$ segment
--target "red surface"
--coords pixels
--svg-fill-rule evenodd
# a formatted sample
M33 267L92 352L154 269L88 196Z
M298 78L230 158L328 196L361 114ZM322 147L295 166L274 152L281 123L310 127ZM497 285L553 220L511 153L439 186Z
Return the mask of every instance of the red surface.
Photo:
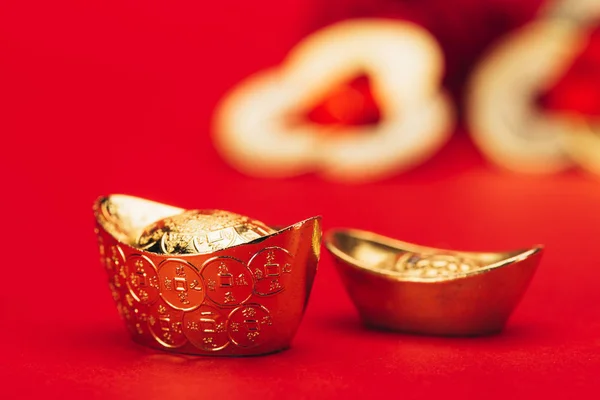
M217 2L209 7L200 2L64 1L34 4L12 1L0 1L0 132L2 140L2 283L0 287L0 378L2 398L61 398L68 394L80 398L207 398L212 395L228 398L321 398L370 396L412 398L594 398L600 386L600 306L598 240L600 233L600 180L575 171L553 177L522 177L489 167L462 132L431 162L405 175L363 187L328 183L312 176L289 180L252 180L233 171L219 159L208 139L210 114L218 97L239 78L282 59L286 49L310 28L315 10L304 1ZM548 247L542 265L504 333L492 337L453 339L412 336L363 329L325 251L307 312L291 349L268 357L236 359L178 357L132 344L114 308L96 252L91 207L97 195L122 192L190 208L221 208L245 214L272 224L292 223L315 214L323 215L324 229L351 225L422 244L460 249L509 249L543 242Z

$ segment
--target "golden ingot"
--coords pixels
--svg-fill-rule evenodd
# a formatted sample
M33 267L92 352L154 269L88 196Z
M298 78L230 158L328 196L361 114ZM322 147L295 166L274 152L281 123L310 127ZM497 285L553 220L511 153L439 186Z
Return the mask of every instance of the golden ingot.
M356 230L333 230L326 235L325 245L334 257L337 269L351 299L358 310L362 320L367 326L414 333L441 335L479 335L500 332L529 285L542 255L542 247L499 253L468 252L445 250L410 244L368 232Z
M221 210L186 210L126 195L113 195L99 198L94 205L101 262L108 273L109 286L119 312L135 341L151 347L188 354L238 356L272 353L289 347L302 318L316 272L319 255L321 233L319 216L311 218L284 229L277 230L248 217Z

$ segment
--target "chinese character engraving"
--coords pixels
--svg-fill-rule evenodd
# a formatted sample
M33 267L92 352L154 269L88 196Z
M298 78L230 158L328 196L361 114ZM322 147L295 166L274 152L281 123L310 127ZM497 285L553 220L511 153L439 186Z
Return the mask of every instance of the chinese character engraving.
M180 302L185 305L189 304L190 302L188 298L188 292L186 291L181 291L177 293L177 297L178 296Z
M164 282L165 289L170 291L173 290L172 285L172 280L167 277L165 277Z
M199 284L198 280L193 280L190 284L190 289L197 291L201 291L202 289L201 285Z
M229 287L233 286L233 276L229 271L226 265L222 262L219 266L218 270L218 274L220 285L220 287Z
M280 269L280 265L279 263L275 263L275 255L273 250L270 250L267 254L266 258L267 262L264 266L265 271L265 275L268 277L274 277L272 276L278 277L281 273Z
M139 297L142 302L146 302L149 300L149 296L148 292L142 289L141 289L138 294Z
M216 281L212 279L209 278L207 282L207 286L209 291L215 291L216 285Z
M235 303L236 301L236 300L232 292L226 292L224 296L224 303L226 304L231 303Z
M247 286L248 284L248 283L244 274L242 273L240 273L235 280L236 285L239 286Z
M213 347L211 348L217 347L217 345L214 341L214 338L212 337L204 337L203 340L204 345L208 347Z
M216 325L215 330L216 333L222 333L226 331L226 326L225 322L221 322Z
M242 312L242 315L246 318L256 317L256 311L255 309L250 307L246 307Z
M275 291L281 289L282 287L278 279L273 279L270 284L269 289L271 291Z

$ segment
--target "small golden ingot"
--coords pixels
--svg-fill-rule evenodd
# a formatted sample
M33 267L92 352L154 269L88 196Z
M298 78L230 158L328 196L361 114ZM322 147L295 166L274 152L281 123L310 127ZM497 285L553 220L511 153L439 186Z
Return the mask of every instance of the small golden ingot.
M368 232L356 230L333 230L326 235L325 245L334 257L337 269L351 299L357 308L361 318L366 325L379 328L415 333L441 335L476 335L496 333L502 330L510 315L520 300L533 276L542 254L542 247L536 247L526 250L498 253L467 252L444 250L410 244Z
M311 218L279 231L246 216L219 210L186 210L126 195L111 195L97 200L94 206L101 263L107 271L110 290L118 310L135 341L151 347L183 353L206 355L254 355L271 353L288 348L299 325L308 300L318 263L321 234L319 217Z

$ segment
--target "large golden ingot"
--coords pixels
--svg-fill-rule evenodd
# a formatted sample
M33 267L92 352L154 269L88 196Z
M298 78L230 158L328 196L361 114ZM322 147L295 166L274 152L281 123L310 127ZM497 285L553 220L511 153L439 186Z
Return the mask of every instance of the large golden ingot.
M110 288L118 309L135 341L156 348L190 354L213 355L255 355L275 352L289 347L299 325L308 300L318 263L321 234L319 217L314 217L281 230L276 230L251 218L222 210L186 210L130 196L112 195L99 198L94 205L101 262L108 273Z
M334 257L337 269L350 297L366 325L379 328L415 333L441 335L476 335L496 333L502 330L510 315L519 302L533 276L542 254L542 247L499 253L467 252L444 250L410 244L368 232L356 230L336 230L327 233L325 240L326 247Z

